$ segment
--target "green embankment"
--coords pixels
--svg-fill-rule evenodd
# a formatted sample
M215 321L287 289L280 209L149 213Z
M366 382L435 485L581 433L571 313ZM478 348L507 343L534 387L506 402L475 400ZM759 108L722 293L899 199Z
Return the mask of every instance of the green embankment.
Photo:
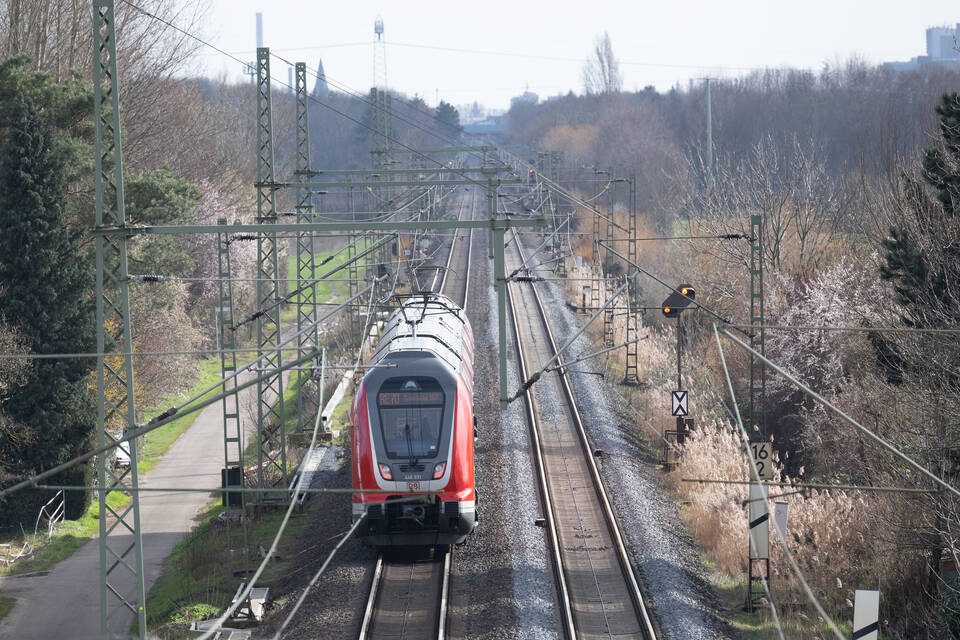
M0 596L0 622L11 611L13 606L15 602L15 598Z
M99 529L99 505L96 499L81 519L61 523L47 544L45 533L40 532L34 540L31 532L28 539L36 546L43 545L32 559L20 561L9 567L0 567L0 575L14 575L48 569L68 557L87 542ZM145 438L143 458L140 462L138 469L141 475L155 467L160 458L167 450L193 423L200 412L196 412L177 419L147 434ZM217 358L201 361L196 380L189 391L164 398L157 408L149 409L144 412L147 420L168 408L177 405L208 387L220 378L220 363ZM108 497L108 504L115 510L128 502L130 498L114 491ZM7 542L20 549L24 543L22 535L3 542ZM200 402L216 394L220 389L214 388L194 403Z
M236 551L231 555L227 550L228 524L217 518L223 508L217 504L208 509L202 523L177 545L169 557L164 561L163 572L147 596L148 628L162 637L179 637L193 621L208 619L220 614L229 604L241 580L234 571L255 568L261 559L256 552L260 547L269 548L286 509L263 510L249 519L248 538L251 555L245 562ZM293 570L290 560L298 550L300 531L310 522L308 518L292 518L289 523L279 546L278 558L269 564L260 581L266 583ZM295 430L297 402L301 387L297 375L292 375L284 393L284 428L289 437ZM230 524L234 538L230 546L238 550L242 545L239 526L236 522ZM247 447L246 456L248 463L256 463L256 447L253 441ZM313 422L303 425L309 435Z

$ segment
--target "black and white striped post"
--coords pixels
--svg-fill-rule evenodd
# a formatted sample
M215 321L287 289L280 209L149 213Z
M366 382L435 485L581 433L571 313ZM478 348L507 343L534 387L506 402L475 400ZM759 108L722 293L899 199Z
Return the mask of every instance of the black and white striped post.
M747 595L745 606L746 611L754 611L764 593L761 583L769 577L769 528L768 487L760 484L750 484L748 511L749 535L749 551Z
M856 590L855 595L853 627L853 640L878 640L879 618L879 603L880 595L878 590Z

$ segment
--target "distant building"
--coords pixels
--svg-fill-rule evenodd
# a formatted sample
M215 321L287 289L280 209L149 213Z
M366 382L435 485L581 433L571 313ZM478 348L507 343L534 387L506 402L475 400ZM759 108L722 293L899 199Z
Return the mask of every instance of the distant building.
M491 115L482 120L464 125L463 129L465 133L472 134L498 134L503 132L502 115Z
M526 89L522 95L511 98L511 108L516 104L531 104L536 105L539 101L539 95Z
M329 90L321 57L318 61L316 77L312 95L315 98L321 98L326 96Z
M926 55L916 57L904 62L890 62L884 63L884 67L897 71L910 71L919 69L926 66L935 65L954 67L960 68L960 23L956 23L956 27L934 27L926 29Z

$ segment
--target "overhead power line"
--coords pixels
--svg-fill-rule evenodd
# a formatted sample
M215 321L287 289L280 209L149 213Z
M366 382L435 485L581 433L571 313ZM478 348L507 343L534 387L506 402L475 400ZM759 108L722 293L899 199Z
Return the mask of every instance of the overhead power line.
M932 481L937 485L959 497L960 491L915 461L896 447L861 424L778 365L722 328L718 329L715 324L715 331L722 333L740 347L747 351L770 367L816 401L826 407L869 439L883 448Z
M147 16L167 26L205 46L241 64L247 64L246 62L198 36L148 11L128 0L119 0L125 4ZM478 186L487 187L487 181L474 179L466 173L441 161L415 149L392 137L386 135L386 139L405 150L452 173L459 175L467 181ZM372 126L311 95L307 95L308 100L318 104L365 129L373 132L376 130ZM271 82L288 89L293 90L292 86L279 79L271 78Z
M714 324L714 332L725 376L736 417L736 423L749 460L750 471L754 480L758 483L761 481L755 457L750 446L750 440L743 423L723 349L720 340L718 326ZM779 527L773 527L785 555L804 592L828 626L838 640L846 640L825 610L808 584ZM774 511L767 496L767 508L769 513ZM739 342L728 333L724 331L728 337Z

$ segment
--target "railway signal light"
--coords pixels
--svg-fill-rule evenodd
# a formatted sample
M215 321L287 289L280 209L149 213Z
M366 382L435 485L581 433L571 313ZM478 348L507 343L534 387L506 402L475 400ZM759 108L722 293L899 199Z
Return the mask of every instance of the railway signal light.
M690 284L681 284L678 288L671 293L662 304L662 311L665 317L677 317L695 298L695 289Z

